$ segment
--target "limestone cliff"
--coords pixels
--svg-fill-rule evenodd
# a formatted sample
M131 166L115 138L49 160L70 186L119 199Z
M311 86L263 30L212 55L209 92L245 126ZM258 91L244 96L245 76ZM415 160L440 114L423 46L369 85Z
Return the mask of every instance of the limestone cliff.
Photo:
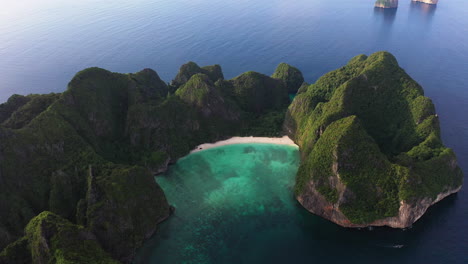
M315 186L311 185L306 187L308 190L304 194L297 197L299 203L313 213L323 217L341 226L355 228L360 228L372 226L388 226L394 228L406 228L411 226L415 222L421 218L428 208L448 196L458 192L461 188L461 186L457 188L449 190L438 195L435 199L429 198L425 198L415 203L410 204L401 200L397 215L396 216L388 217L364 224L357 224L352 222L339 210L340 204L334 204L326 200L326 198L317 191Z
M32 219L25 229L25 236L9 246L0 254L0 263L38 263L42 264L53 263L89 263L116 264L120 263L111 258L101 247L96 237L82 226L72 224L67 220L55 214L45 211Z
M398 0L377 0L375 3L375 7L380 8L397 8L398 6Z
M429 206L461 188L463 176L452 150L444 147L441 141L438 117L430 98L424 97L422 88L399 67L395 58L390 53L380 52L367 57L363 55L355 57L345 66L324 76L298 94L289 108L284 126L300 147L302 161L296 180L296 195L299 202L310 211L343 226L349 227L380 226L384 225L401 228L408 227L421 217Z

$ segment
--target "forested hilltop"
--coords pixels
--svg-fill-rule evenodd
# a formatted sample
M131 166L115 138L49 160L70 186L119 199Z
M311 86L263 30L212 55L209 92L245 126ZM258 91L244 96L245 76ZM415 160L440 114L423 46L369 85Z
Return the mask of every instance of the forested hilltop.
M351 60L348 65L325 75L312 85L305 84L301 71L287 64L280 64L271 77L255 72L248 72L226 81L219 65L200 67L192 62L183 65L172 82L168 84L161 80L155 71L148 69L132 74L113 73L99 68L90 68L80 72L71 80L66 91L60 94L13 96L5 103L0 105L0 251L0 263L130 263L136 251L156 230L157 224L169 217L172 210L161 189L154 180L153 175L160 173L199 144L239 136L280 136L286 133L301 147L301 166L297 176L295 193L299 201L310 211L345 226L387 225L397 227L408 226L418 219L430 204L460 189L463 177L453 152L441 144L438 119L431 100L423 96L423 89L401 69L392 54L380 52L367 57L362 55ZM297 91L298 95L290 106L288 93ZM404 219L401 212L413 215Z
M300 147L302 160L296 180L295 194L300 203L310 211L343 226L351 227L376 226L385 225L393 227L404 228L409 226L421 217L429 206L461 188L463 176L452 150L443 146L440 136L439 120L432 101L424 96L422 87L401 69L393 56L386 52L378 52L369 56L361 55L354 58L345 66L322 76L315 84L302 87L288 110L285 125L290 135Z

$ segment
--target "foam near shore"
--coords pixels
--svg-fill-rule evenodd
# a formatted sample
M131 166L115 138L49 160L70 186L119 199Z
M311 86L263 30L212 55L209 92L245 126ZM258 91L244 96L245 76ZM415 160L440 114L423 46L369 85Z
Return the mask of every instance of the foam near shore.
M254 143L274 144L281 145L286 145L299 147L287 136L284 136L279 138L261 137L233 137L226 140L218 141L214 143L206 143L199 145L189 153L193 153L208 149L209 149L221 146L237 144Z

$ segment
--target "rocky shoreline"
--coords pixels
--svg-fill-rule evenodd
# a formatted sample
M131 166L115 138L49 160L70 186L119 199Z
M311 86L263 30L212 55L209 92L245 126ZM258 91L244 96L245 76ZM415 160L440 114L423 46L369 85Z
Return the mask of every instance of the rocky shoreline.
M349 221L343 213L339 209L339 205L328 202L325 197L318 192L311 184L305 193L296 197L300 204L309 211L343 227L352 228L379 227L384 226L401 229L408 228L410 227L424 215L428 208L447 197L460 191L462 187L455 188L439 194L433 201L431 198L427 198L417 201L412 204L409 204L404 201L400 201L400 206L398 212L398 216L381 219L370 223L362 224L356 224Z

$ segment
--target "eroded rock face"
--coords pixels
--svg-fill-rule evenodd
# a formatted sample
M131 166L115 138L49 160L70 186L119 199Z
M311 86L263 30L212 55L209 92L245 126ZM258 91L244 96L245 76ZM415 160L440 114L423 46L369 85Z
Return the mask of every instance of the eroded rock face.
M81 226L75 225L55 214L45 211L40 214L31 220L25 229L25 236L19 239L14 243L8 246L0 255L0 263L33 263L37 264L58 263L91 263L116 264L120 263L111 258L101 247L95 236L90 232Z
M103 248L115 258L125 263L130 263L136 253L136 249L142 246L143 242L151 237L156 230L156 226L170 215L170 209L162 190L156 183L152 175L146 170L142 168L128 168L116 165L108 165L107 167L89 168L87 197L85 201L86 210L85 221L90 230L99 240Z
M414 2L419 2L423 3L436 5L437 4L439 0L411 0Z
M359 228L371 226L386 226L394 228L407 228L420 219L429 207L440 201L450 195L459 192L461 187L450 189L437 195L436 199L428 198L424 198L418 201L414 201L410 204L404 201L401 201L397 216L384 218L365 224L357 224L350 221L339 209L341 203L331 203L321 194L317 190L317 186L311 181L307 186L305 191L301 195L297 196L297 199L302 206L311 212L344 227ZM347 191L341 181L335 188L342 190L341 194L343 194Z
M377 0L375 4L375 7L380 8L397 8L398 6L398 0Z
M440 137L440 128L434 106L429 98L424 97L422 88L401 69L393 56L385 52L378 52L368 57L363 55L353 58L346 66L325 75L298 94L289 108L284 126L300 147L302 160L296 180L296 197L305 208L340 225L349 227L379 226L384 225L401 228L408 227L423 215L427 208L444 197L460 190L463 180L462 170L457 166L456 157L452 150L443 146Z

